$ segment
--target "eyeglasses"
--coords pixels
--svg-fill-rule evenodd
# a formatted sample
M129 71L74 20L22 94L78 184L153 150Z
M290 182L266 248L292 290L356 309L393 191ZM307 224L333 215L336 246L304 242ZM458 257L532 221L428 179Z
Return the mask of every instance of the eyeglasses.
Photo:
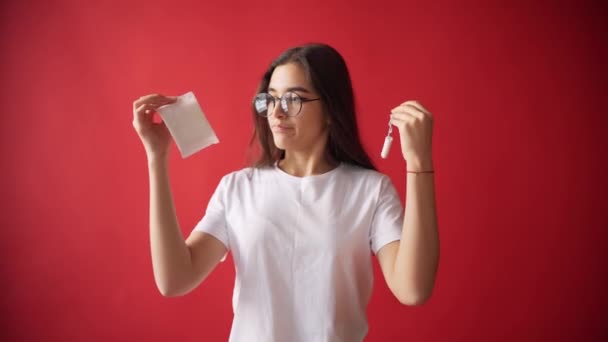
M295 116L300 113L303 103L319 100L321 98L311 99L306 99L293 92L285 92L279 99L267 93L260 93L255 96L254 101L255 109L260 116L266 117L274 111L276 102L278 99L280 102L281 108L287 116Z

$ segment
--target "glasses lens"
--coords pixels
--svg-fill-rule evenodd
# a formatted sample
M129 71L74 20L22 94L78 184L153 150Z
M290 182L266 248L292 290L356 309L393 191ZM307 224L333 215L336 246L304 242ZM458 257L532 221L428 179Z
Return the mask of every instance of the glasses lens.
M257 94L254 100L255 110L256 108L257 113L263 116L267 116L268 110L272 111L272 109L268 107L271 106L272 101L270 100L272 99L269 94L265 93Z
M287 115L291 116L295 116L300 112L301 106L301 98L295 93L291 92L287 92L282 96L281 100L281 104L282 108Z
M280 104L281 108L286 115L291 116L295 116L300 112L302 104L301 98L295 93L291 92L287 92L282 96L280 100ZM259 115L263 116L267 116L274 111L275 102L275 98L271 95L267 93L261 93L257 94L254 100L254 105L256 110Z

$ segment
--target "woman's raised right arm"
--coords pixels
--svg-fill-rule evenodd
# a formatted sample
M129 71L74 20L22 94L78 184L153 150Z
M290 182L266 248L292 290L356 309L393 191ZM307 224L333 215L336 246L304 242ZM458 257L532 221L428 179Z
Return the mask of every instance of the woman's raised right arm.
M163 296L178 296L186 294L200 284L215 267L226 252L226 248L219 240L208 234L194 231L185 241L181 232L177 218L170 186L168 160L171 138L170 134L164 123L154 123L152 117L157 108L163 105L175 102L175 97L167 97L157 94L142 97L133 103L133 125L141 139L147 155L149 176L150 194L150 241L153 271L156 285Z

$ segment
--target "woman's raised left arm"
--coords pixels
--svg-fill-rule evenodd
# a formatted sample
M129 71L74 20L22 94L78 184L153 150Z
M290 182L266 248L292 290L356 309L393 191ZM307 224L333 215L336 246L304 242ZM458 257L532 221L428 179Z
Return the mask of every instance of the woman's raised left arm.
M432 115L419 103L415 101L407 101L391 111L391 124L399 128L402 152L407 164L407 176L404 220L401 240L386 245L378 253L378 259L387 283L392 292L401 303L408 305L420 305L429 299L433 290L439 262L439 240L435 198L434 173L427 171L434 171L431 153L432 130L433 120Z

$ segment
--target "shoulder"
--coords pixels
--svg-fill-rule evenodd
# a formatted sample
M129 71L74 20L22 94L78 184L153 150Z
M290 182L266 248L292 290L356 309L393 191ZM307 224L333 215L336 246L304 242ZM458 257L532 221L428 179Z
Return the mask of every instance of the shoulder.
M255 182L268 177L272 171L272 167L255 168L257 167L246 167L241 169L230 172L223 176L220 182L221 185L230 187L235 186L242 185L246 183L250 183Z
M374 205L378 205L388 200L391 201L399 197L395 187L390 177L382 172L376 170L363 168L352 164L343 164L342 177L341 186L348 191L357 194L353 197L359 201L368 202Z
M343 174L348 176L346 176L349 187L363 190L366 193L377 199L383 198L387 196L391 197L398 196L396 188L391 178L387 175L379 171L365 168L350 164L344 164L344 170Z
M354 181L359 182L380 185L384 183L390 183L390 179L387 175L376 170L368 169L352 164L344 163L342 166L342 174L347 177L352 178Z

